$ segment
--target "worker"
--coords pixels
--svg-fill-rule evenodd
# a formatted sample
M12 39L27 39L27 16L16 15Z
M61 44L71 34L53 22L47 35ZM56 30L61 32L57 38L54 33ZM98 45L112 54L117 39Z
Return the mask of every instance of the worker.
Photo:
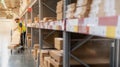
M17 26L14 30L14 31L18 29L18 30L20 33L20 45L22 46L21 51L24 51L25 40L26 32L26 28L24 22L21 22L19 18L16 18L15 21L17 24Z

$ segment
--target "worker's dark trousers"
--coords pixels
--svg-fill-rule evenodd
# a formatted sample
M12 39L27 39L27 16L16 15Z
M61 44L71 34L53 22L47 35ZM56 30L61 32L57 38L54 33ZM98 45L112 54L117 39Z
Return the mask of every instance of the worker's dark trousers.
M24 47L20 50L24 50L25 41L26 33L27 32L23 32L22 34L21 32L20 38L21 42L20 40L20 45Z

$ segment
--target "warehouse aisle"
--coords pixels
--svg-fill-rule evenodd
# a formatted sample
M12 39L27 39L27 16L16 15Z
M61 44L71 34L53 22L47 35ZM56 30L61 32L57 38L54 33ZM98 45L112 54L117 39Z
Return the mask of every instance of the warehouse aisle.
M26 52L22 54L19 54L16 52L15 51L13 55L10 54L10 50L8 50L8 44L9 46L11 42L10 39L11 41L10 31L7 27L6 29L6 26L3 26L7 24L0 24L0 26L3 28L0 28L0 67L35 67L35 64L33 59L31 55L26 53L28 53L26 50Z

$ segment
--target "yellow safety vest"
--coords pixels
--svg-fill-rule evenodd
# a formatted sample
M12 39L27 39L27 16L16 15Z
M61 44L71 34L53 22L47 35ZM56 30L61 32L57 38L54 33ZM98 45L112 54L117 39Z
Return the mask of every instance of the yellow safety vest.
M26 28L24 24L22 23L18 23L18 29L20 33L26 32ZM22 29L22 30L21 31L21 29Z

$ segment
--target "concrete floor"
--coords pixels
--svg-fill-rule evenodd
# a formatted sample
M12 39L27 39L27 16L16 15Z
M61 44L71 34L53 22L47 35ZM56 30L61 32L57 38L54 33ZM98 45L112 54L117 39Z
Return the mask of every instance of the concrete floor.
M9 31L7 27L6 29L3 23L2 28L0 28L0 67L35 67L35 64L33 59L31 55L26 51L24 53L18 54L18 53L14 51L14 54L12 55L10 54L10 50L8 48L8 44L9 46L11 42L10 29ZM0 25L1 27L1 23Z

